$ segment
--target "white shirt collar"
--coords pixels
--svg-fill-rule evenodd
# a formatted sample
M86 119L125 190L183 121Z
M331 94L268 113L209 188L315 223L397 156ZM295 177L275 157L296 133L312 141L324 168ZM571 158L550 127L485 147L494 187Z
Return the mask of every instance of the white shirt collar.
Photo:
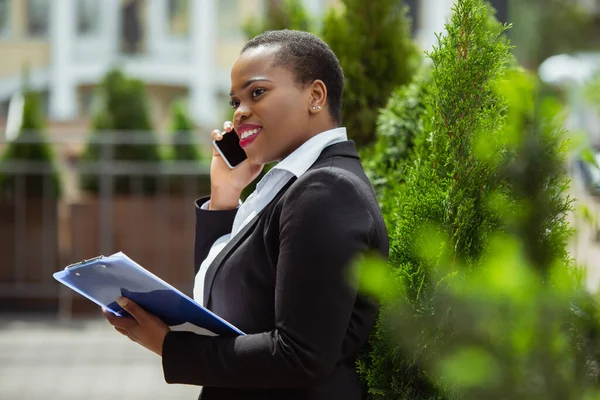
M275 175L282 172L287 172L298 178L306 172L314 163L318 158L323 150L330 145L348 140L345 127L338 127L318 134L308 140L270 170L258 183L256 187L256 192L261 192L267 182L272 180Z
M298 178L306 172L314 163L318 158L324 149L330 145L347 140L346 127L338 127L321 133L314 136L304 143L293 152L275 166L272 169L280 169L288 171Z

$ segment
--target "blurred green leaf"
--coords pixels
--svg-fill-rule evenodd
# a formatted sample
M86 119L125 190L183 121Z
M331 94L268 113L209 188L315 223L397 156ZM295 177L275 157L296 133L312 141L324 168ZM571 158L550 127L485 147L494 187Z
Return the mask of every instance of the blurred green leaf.
M587 204L579 204L578 209L578 214L587 222L591 224L596 224L598 220L597 216L590 208Z
M372 255L365 255L355 259L351 273L351 281L358 282L360 291L369 295L380 298L391 298L398 295L399 288L396 280L391 272L389 265L378 256Z
M497 376L500 371L494 357L481 348L473 347L466 347L456 351L453 355L440 362L440 375L452 384L462 388L471 388L485 385L488 386L494 386L498 381Z
M590 148L582 150L582 151L580 155L581 160L600 169L600 166L597 161L594 153Z
M432 265L436 263L441 255L445 253L446 241L443 232L440 227L431 223L425 223L419 227L415 233L415 251L419 257L429 264Z

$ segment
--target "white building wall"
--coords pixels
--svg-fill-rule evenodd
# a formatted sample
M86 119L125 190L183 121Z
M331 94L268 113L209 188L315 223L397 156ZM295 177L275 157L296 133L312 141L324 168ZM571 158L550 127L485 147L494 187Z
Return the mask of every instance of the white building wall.
M101 0L100 27L98 34L81 37L75 35L76 17L75 0L53 0L51 45L52 49L50 89L51 102L50 118L59 121L73 120L78 114L77 105L77 86L84 84L96 84L110 67L118 64L129 74L148 83L189 87L190 112L198 124L215 125L217 116L215 97L219 85L214 60L216 41L217 17L216 0L190 0L190 36L173 36L168 33L167 0L149 0L146 30L146 52L133 56L120 55L121 0Z
M415 21L418 27L416 32L415 39L421 49L427 50L431 50L433 45L437 45L437 39L435 35L443 33L445 29L445 24L448 22L455 0L420 0L419 5L419 21Z
M219 119L216 95L218 89L217 72L215 65L215 53L216 37L215 33L218 28L217 19L217 0L196 0L192 2L191 15L194 22L191 26L191 45L189 51L191 58L191 70L188 75L190 83L190 92L189 105L192 118L199 124L214 126L219 126Z
M71 120L77 116L76 85L72 69L72 51L74 24L74 0L55 0L51 9L50 28L51 40L52 44L51 49L50 82L50 112L51 118L60 121L66 121Z

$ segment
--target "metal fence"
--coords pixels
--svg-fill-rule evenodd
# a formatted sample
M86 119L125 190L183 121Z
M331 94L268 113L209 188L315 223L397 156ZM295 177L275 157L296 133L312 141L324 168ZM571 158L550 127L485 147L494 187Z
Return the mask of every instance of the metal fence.
M187 136L125 132L104 132L90 136L79 133L55 134L45 140L34 133L23 134L13 143L0 142L0 307L27 309L44 307L58 310L61 316L68 317L74 312L86 311L86 300L53 280L52 273L71 263L100 255L123 251L143 266L189 294L193 281L193 237L195 221L193 200L209 191L208 153L203 161L173 159L170 154L175 146L191 145L207 154L211 144L194 135ZM27 146L45 143L54 155L54 165L31 159L29 155L39 151ZM10 148L16 146L28 156L6 159ZM150 161L135 160L131 155L137 152L154 154ZM60 178L60 193L52 177L56 172ZM93 147L97 158L85 157Z
M27 158L5 159L11 144L0 141L0 308L27 310L44 308L58 311L61 317L68 318L74 313L98 310L93 304L55 281L51 274L72 263L97 256L123 251L143 266L186 293L191 294L193 282L193 241L195 225L194 199L209 193L209 167L210 145L208 135L176 136L157 133L153 136L142 133L120 132L104 132L93 137L80 133L48 135L45 141L54 154L54 166ZM578 260L589 267L591 289L597 290L600 273L600 250L597 228L573 221L579 232L573 243L572 251ZM600 200L589 195L575 168L571 172L574 178L572 192L580 204L585 204L600 217ZM193 145L207 153L204 162L174 160L169 155L175 145ZM154 151L147 145L154 145L160 154L161 161L137 161L126 157L140 148ZM40 136L31 134L19 137L19 146L41 143ZM90 142L97 147L98 159L84 158ZM62 190L59 197L51 177L54 172L59 173ZM96 186L85 187L85 176L94 178ZM31 176L39 177L32 186ZM13 180L6 186L6 176Z

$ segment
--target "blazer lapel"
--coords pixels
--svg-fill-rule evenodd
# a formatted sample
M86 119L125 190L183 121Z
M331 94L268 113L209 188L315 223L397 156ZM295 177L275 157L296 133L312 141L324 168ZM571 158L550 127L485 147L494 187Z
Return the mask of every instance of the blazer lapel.
M253 232L254 228L261 217L264 213L274 202L278 201L297 178L293 177L261 211L235 235L221 251L213 261L207 270L204 283L203 304L207 309L209 306L210 296L215 277L225 258L244 240Z
M207 271L205 278L204 284L203 305L207 308L209 308L210 297L213 284L217 273L223 262L230 253L244 240L253 232L256 225L265 211L275 202L278 201L297 178L293 177L263 209L233 238L229 242L212 262ZM324 149L315 163L309 169L309 170L330 161L327 160L334 157L344 157L359 158L354 141L347 141L331 145Z

